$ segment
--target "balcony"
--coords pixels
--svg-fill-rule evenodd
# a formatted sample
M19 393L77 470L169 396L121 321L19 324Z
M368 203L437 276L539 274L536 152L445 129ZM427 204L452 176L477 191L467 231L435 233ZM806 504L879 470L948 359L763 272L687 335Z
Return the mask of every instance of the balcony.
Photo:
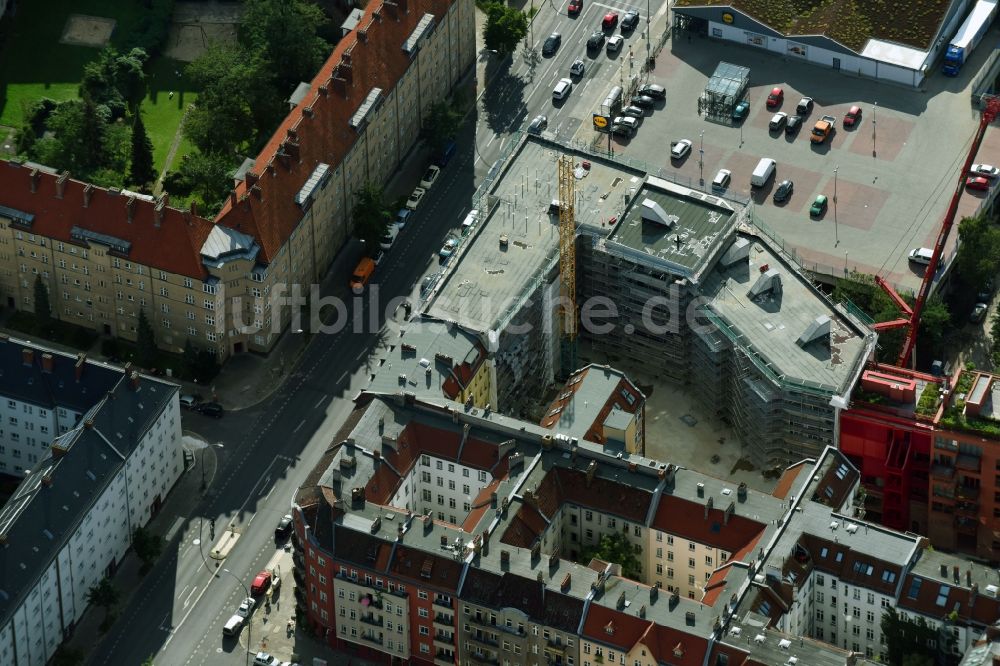
M358 637L362 640L376 645L382 646L384 641L383 636L381 632L376 633L372 631L367 632L362 632Z
M958 498L969 500L977 500L980 493L980 488L976 487L971 487L960 484L956 486L956 494Z
M370 614L364 614L359 617L359 620L364 623L373 626L381 627L384 626L384 620L381 615L377 616L373 614L369 613Z
M493 665L498 665L499 662L498 658L490 655L478 652L469 653L469 661L474 664Z
M453 601L449 598L442 597L436 596L433 601L433 605L451 609L453 606Z
M955 513L957 514L977 517L980 509L978 502L966 501L958 501L955 506Z
M474 632L476 633L471 633L467 636L474 641L487 645L494 647L498 647L499 643L498 641L488 637L485 633L481 632Z
M977 520L961 516L955 516L955 527L958 532L966 534L975 535L978 527Z
M979 472L980 468L981 460L980 456L963 452L956 457L956 467L959 469L968 471Z
M932 467L931 472L931 476L934 478L949 481L953 479L955 474L955 469L953 466L939 463L935 463Z
M436 613L433 620L433 623L436 629L439 628L445 627L450 629L454 627L454 618L452 615L448 615L441 613Z
M439 632L433 636L433 642L435 647L441 649L454 649L454 634L449 635Z
M455 658L454 653L450 653L439 649L435 654L434 659L435 666L453 666L455 663Z
M567 647L566 643L560 638L549 638L544 649L546 653L550 652L556 655L564 655L566 651Z

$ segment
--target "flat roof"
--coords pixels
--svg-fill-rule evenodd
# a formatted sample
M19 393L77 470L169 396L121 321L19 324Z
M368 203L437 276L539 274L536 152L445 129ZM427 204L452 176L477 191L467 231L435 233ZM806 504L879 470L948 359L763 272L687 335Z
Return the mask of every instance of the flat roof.
M530 295L533 283L558 263L558 215L549 213L550 202L558 198L557 159L559 154L575 154L533 136L524 141L488 196L491 210L463 242L445 270L436 293L424 312L437 319L455 322L469 330L481 333L497 329L507 314L517 310L520 300ZM624 207L624 200L642 181L642 174L628 172L623 166L575 155L576 220L578 226L602 227ZM500 236L508 237L507 248L500 249ZM591 164L588 170L581 166L585 159Z
M659 260L674 272L696 280L698 274L705 266L705 260L730 231L735 219L735 209L723 199L674 184L659 178L650 176L632 201L631 205L609 238L609 245L616 244L641 253L648 258ZM657 204L670 221L670 225L642 218L647 199Z
M748 261L740 261L728 267L718 264L705 278L701 293L708 301L704 308L723 321L736 329L739 342L753 351L757 358L779 377L819 389L841 393L849 386L851 379L859 370L874 339L849 319L806 280L797 268L789 264L762 239L739 234L737 238L747 238L751 243ZM752 298L749 292L757 281L764 278L764 269L778 272L781 293L769 292ZM801 346L797 341L819 316L830 317L830 333Z

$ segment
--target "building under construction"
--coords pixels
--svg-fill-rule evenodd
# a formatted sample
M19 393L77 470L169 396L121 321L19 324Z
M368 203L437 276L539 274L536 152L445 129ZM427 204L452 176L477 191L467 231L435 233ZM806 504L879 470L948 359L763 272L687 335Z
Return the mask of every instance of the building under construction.
M567 154L574 163L573 207L577 230L575 279L580 341L615 362L624 361L671 382L686 385L737 431L756 464L818 455L826 445L835 444L835 420L875 345L875 334L815 289L799 268L744 222L749 212L742 204L667 182L661 178L532 137L524 140L506 165L491 194L491 213L480 216L480 227L468 238L424 309L424 316L452 322L482 336L495 372L496 409L521 416L527 405L536 404L555 379L576 369L561 367L566 357L563 336L560 265L558 156Z

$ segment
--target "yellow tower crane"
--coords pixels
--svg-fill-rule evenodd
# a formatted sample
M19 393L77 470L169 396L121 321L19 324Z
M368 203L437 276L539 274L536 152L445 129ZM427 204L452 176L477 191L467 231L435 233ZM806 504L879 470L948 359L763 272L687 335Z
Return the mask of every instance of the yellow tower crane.
M563 329L562 334L562 374L567 376L577 369L577 335L578 331L576 295L575 206L575 181L573 160L571 156L563 155L558 158L559 224L560 254L560 267Z

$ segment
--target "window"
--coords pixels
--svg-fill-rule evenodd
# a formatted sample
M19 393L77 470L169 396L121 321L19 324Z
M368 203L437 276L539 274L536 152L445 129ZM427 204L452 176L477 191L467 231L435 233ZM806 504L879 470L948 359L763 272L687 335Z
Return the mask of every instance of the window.
M693 558L689 558L689 568L695 568L695 559Z
M673 545L674 541L674 539L672 535L668 535L667 537L667 541L668 545Z
M709 566L711 566L713 562L711 556L706 556L705 559L705 564Z
M824 619L824 611L821 609L817 609L816 612L816 620L819 621L823 621Z
M689 551L695 551L696 547L694 542L689 542Z
M586 521L592 521L593 519L593 512L589 510L588 510L586 511L585 512L585 516L584 516Z

